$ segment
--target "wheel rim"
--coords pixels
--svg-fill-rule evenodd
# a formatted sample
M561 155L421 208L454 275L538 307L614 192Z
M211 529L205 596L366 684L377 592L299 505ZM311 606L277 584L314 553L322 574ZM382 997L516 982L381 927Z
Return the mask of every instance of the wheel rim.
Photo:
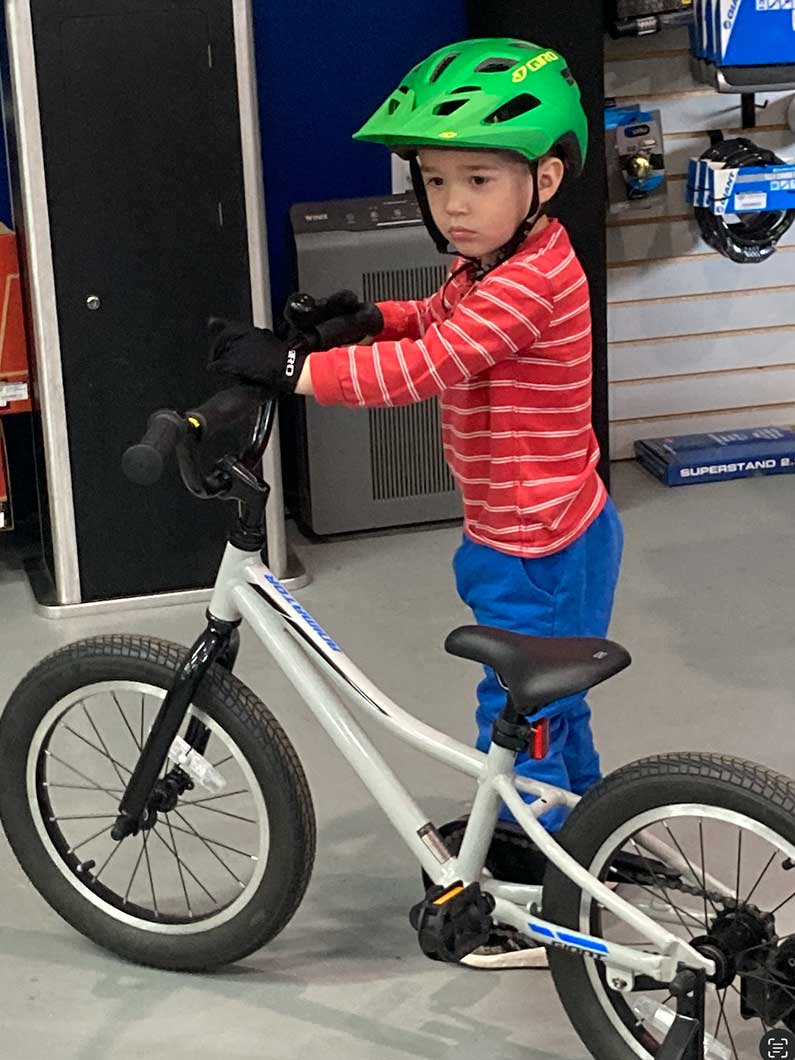
M795 871L783 867L790 858L795 864L795 846L765 826L743 814L713 806L686 804L656 808L633 817L606 839L591 861L589 872L604 879L620 850L644 858L646 869L654 867L653 856L638 841L638 834L644 831L665 842L688 866L689 882L699 881L700 896L678 892L654 871L652 886L622 885L621 895L631 902L653 902L660 910L657 916L675 934L688 940L705 936L711 928L720 929L721 902L704 894L711 891L708 876L723 880L740 906L774 913L778 942L795 937ZM763 956L772 952L770 943L755 943L735 949L737 962L749 961L748 975L738 971L723 990L708 982L705 1018L706 1043L704 1056L710 1060L735 1060L758 1055L760 1037L771 1026L758 1017L746 1022L739 1013L740 993L753 981L769 980L769 970L761 967ZM664 1023L673 1018L675 1004L665 993L636 991L624 996L607 988L604 965L585 960L585 969L597 1000L616 1031L639 1059L650 1060L665 1035ZM638 934L583 893L580 902L579 930L613 941L649 949ZM787 1002L795 1003L795 974L787 985ZM759 918L752 913L752 924Z
M227 783L222 792L214 795L199 786L185 794L171 812L161 813L151 830L116 843L109 836L119 802L149 728L166 693L153 685L129 681L111 681L84 686L58 701L40 721L29 749L26 777L28 799L36 829L47 852L65 879L88 901L119 922L152 932L184 935L209 931L234 918L248 903L263 879L269 850L269 817L261 789L249 764L237 744L219 724L195 706L190 707L182 733L191 716L201 721L210 734L205 755Z

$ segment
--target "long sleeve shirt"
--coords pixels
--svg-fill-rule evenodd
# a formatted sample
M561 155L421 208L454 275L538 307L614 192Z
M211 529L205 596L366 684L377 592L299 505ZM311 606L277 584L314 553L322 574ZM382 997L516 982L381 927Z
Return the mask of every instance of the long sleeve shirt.
M586 278L563 225L554 219L541 231L530 235L513 256L477 281L471 271L460 272L444 288L425 300L379 303L385 327L372 346L354 345L311 354L309 362L315 398L322 404L357 406L396 406L437 396L440 402L444 453L464 500L464 533L475 541L505 553L530 558L556 553L581 535L600 512L608 496L596 470L600 453L591 422L592 349L589 292ZM451 277L464 262L457 260L451 268Z

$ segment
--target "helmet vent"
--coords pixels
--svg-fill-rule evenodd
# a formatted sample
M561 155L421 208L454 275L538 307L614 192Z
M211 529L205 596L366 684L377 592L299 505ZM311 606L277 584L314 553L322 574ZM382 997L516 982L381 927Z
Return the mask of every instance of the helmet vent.
M573 86L575 84L575 80L569 68L567 67L561 71L561 75L568 83Z
M475 73L481 73L504 72L511 69L517 65L518 61L516 58L492 57L481 62L475 69Z
M523 48L525 49L538 50L538 46L529 42L520 40L512 40L511 43L513 46Z
M481 86L462 86L451 90L451 94L455 94L460 93L482 91Z
M440 116L447 116L455 112L463 106L465 106L468 101L463 99L461 100L447 100L437 105L433 110L433 114Z
M434 83L441 75L448 66L458 57L458 53L455 53L444 56L429 77L429 83Z
M523 93L517 95L497 109L484 119L485 123L499 123L508 121L527 113L541 105L541 101L533 95L528 93Z
M388 115L391 116L397 111L400 106L400 101L394 98L390 98L388 105Z

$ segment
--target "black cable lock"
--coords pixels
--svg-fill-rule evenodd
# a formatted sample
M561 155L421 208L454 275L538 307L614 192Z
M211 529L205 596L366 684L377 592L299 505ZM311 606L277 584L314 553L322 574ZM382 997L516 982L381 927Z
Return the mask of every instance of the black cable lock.
M707 207L695 207L695 214L702 236L708 245L733 261L739 263L758 263L768 259L775 251L777 243L795 221L795 209L759 212L737 215L737 220L730 222L726 216L713 214ZM724 168L738 168L748 166L782 165L786 163L773 152L761 147L744 137L726 140L718 134L711 134L712 145L700 158L721 163Z

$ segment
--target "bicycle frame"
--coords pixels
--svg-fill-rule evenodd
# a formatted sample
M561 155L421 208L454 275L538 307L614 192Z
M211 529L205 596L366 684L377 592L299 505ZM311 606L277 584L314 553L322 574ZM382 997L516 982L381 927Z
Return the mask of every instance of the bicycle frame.
M556 805L576 806L577 795L514 774L515 753L493 744L486 755L412 717L377 688L255 555L227 544L209 608L213 621L227 623L247 622L392 823L430 878L443 886L476 882L495 899L494 917L539 944L554 943L601 960L608 966L609 981L622 990L631 990L637 975L669 983L682 965L709 975L715 971L712 963L637 907L628 903L570 857L538 821L539 815ZM543 888L507 883L483 875L487 854L503 801L538 849L578 886L649 941L657 952L640 951L548 923L537 915ZM477 790L458 857L451 856L431 823L350 714L337 691L352 706L365 709L369 715L412 747L476 780ZM692 874L684 859L654 836L641 836L645 848L690 879ZM710 876L709 885L731 897L732 890ZM518 792L537 796L535 803L527 804Z

